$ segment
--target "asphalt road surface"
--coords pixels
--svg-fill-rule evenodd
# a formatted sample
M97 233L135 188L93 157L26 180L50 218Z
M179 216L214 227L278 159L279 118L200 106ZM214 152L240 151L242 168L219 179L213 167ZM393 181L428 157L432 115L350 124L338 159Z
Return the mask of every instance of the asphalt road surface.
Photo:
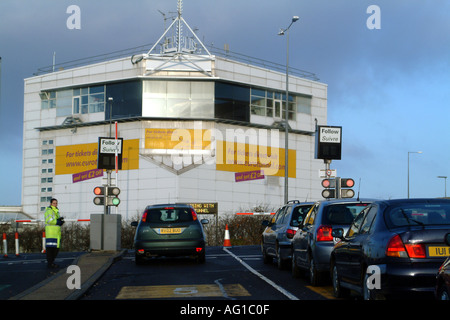
M316 289L310 287L306 279L293 279L289 270L278 270L275 265L263 263L259 246L239 246L230 248L214 247L206 247L206 264L198 264L193 260L186 257L174 258L156 258L143 265L136 265L134 259L134 253L130 250L120 261L116 262L86 294L82 300L135 300L139 299L152 300L226 300L230 301L249 300L326 300L332 298L330 285Z

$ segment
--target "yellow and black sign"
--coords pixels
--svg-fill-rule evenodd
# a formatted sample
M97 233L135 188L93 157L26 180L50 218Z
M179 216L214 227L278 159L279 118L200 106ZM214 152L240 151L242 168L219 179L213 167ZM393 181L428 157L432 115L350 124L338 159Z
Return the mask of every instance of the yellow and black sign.
M194 209L195 210L197 214L217 214L218 212L218 203L216 202L212 202L214 203L189 203Z

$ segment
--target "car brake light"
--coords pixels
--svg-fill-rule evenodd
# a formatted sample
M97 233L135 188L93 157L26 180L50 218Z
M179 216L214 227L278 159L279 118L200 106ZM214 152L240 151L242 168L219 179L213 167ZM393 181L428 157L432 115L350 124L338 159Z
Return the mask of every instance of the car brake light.
M199 247L197 249L196 247L196 252L201 252L203 248Z
M286 231L286 235L288 239L292 239L295 235L296 234L296 230L288 228Z
M400 257L407 258L408 256L404 245L399 235L396 235L390 239L387 246L386 251L386 256L395 257Z
M422 244L406 244L405 246L408 254L410 258L426 258L425 246Z
M318 228L317 232L316 241L331 241L333 240L332 231L332 226L322 225Z
M173 207L164 207L165 210L172 210L175 208Z
M197 215L193 209L191 209L191 212L193 220L196 221L197 219Z
M142 222L146 222L147 214L146 210L143 214L142 218Z

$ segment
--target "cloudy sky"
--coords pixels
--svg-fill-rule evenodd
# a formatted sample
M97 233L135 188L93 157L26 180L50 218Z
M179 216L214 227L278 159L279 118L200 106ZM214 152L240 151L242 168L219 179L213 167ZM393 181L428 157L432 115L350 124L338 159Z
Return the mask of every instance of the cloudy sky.
M408 152L422 151L422 154L410 154L410 197L440 197L444 195L444 180L436 176L450 176L450 39L450 0L277 0L183 0L183 16L190 26L198 29L197 34L206 44L221 48L227 43L231 51L275 62L286 63L286 38L277 35L279 29L287 27L295 14L301 18L290 29L290 66L316 73L321 82L328 84L328 125L343 126L343 155L341 161L333 161L332 166L340 177L354 177L363 197L398 198L407 197L407 176ZM59 63L153 43L162 35L164 28L163 11L169 17L177 8L177 0L34 0L0 0L0 53L1 61L0 104L0 139L2 154L0 158L0 205L21 205L23 108L23 80L33 75L40 67L51 66L54 52ZM66 28L71 15L66 12L70 4L80 7L80 30ZM379 16L374 16L375 12L367 9L372 5L379 7ZM368 25L378 24L380 29L368 29Z

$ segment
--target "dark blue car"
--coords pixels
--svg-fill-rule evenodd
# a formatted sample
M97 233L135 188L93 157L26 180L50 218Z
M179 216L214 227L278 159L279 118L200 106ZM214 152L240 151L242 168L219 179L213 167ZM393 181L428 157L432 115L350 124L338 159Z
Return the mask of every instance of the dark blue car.
M450 230L450 200L440 199L407 199L397 200L375 201L357 216L345 235L342 229L334 229L332 235L342 240L335 245L331 255L331 274L335 296L341 297L353 290L366 299L383 298L393 294L399 297L411 293L433 293L436 282L436 275L439 268L450 252L450 247L445 242L445 236Z

